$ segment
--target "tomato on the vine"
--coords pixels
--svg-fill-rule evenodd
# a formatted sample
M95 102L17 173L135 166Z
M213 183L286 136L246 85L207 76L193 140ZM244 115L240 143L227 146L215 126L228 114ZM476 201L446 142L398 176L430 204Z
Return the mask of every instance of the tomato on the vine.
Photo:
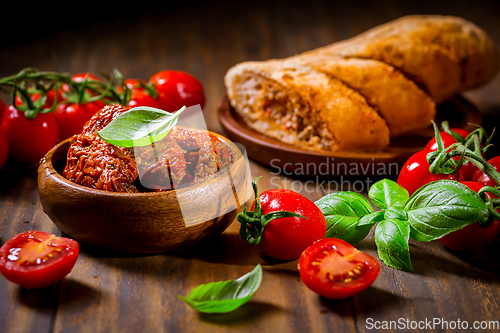
M326 231L326 221L322 212L312 201L298 193L287 189L271 189L258 194L256 184L257 178L253 183L258 205L255 200L250 211L238 214L238 220L241 224L240 235L252 244L256 244L264 253L273 258L283 260L296 260L306 248L314 242L325 237Z
M7 107L4 102L0 99L0 120L2 116L4 111L6 108Z
M62 237L57 237L49 233L38 231L28 231L17 235L7 241L0 249L0 271L7 280L20 285L28 289L36 289L46 287L61 281L64 277L70 273L77 260L79 252L79 244L74 240Z
M459 180L460 173L451 175L441 174L432 174L429 169L430 166L427 159L428 150L423 150L412 155L405 163L402 168L398 177L397 183L406 189L410 195L411 195L422 186L430 182L443 179L450 180Z
M57 107L56 112L57 119L60 125L59 138L61 141L73 136L73 135L81 133L85 124L94 114L105 106L104 102L98 100L98 101L89 102L81 104L75 103L62 103Z
M139 79L127 79L123 81L128 88L129 88L131 92L131 96L129 101L127 105L131 108L140 106L144 106L157 108L161 109L162 106L158 98L154 98L149 90L150 89L156 89L155 87L147 89L146 86L149 84ZM123 92L123 88L119 87L117 92Z
M196 78L189 74L181 71L167 70L156 73L150 78L149 82L154 84L158 92L158 98L161 108L166 111L171 112L177 111L184 106L188 107L199 104L203 108L205 104L205 98L203 86Z
M439 241L448 248L459 251L470 251L482 248L489 244L497 238L500 233L500 221L496 220L486 227L482 227L478 222L468 225L461 229L453 232L440 238ZM465 185L470 189L477 192L484 187L484 185L471 181L460 182ZM487 197L492 197L487 193L486 193Z
M474 174L473 178L472 176L472 181L481 184L485 186L489 186L494 187L500 185L496 183L496 181L492 179L485 173L482 170L478 169ZM487 161L496 171L500 172L500 156L495 156Z
M5 164L8 158L8 150L9 146L7 137L1 128L0 129L0 168Z
M301 278L305 285L314 292L331 299L343 299L359 293L367 288L375 281L379 274L380 270L380 264L375 258L357 249L348 243L342 240L334 238L325 238L314 243L307 248L301 255L298 266Z
M463 180L471 180L474 174L478 168L470 161L466 161L461 167L460 170ZM440 135L443 141L444 147L446 148L457 142L456 139L445 131L441 131ZM424 150L432 151L436 151L438 149L438 145L435 138L432 138L426 145ZM464 129L456 128L451 128L450 130L457 133L465 139L470 133ZM458 161L460 157L453 158Z
M58 142L59 126L54 112L44 113L38 113L34 119L28 119L23 112L18 110L12 105L6 108L1 120L0 127L7 136L9 144L9 156L18 162L31 164L36 163Z

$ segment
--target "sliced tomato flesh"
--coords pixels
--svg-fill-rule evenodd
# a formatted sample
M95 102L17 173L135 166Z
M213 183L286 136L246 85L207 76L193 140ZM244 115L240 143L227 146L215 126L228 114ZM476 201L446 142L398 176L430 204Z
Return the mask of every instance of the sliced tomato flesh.
M354 295L368 288L376 279L380 271L380 265L376 259L365 253L358 250L349 244L339 239L328 238L319 241L313 244L304 251L299 261L299 268L301 277L306 286L313 291L325 297L336 299L346 298Z

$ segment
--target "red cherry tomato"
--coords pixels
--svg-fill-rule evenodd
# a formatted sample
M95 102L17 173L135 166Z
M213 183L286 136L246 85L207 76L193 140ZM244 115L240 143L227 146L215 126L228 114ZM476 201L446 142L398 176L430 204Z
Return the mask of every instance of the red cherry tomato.
M158 98L154 98L150 95L145 87L144 87L147 83L141 80L137 79L126 79L124 82L131 91L131 97L129 103L128 101L128 106L131 108L140 106L144 106L157 108L161 109L162 106ZM122 93L124 88L118 87L118 92Z
M45 102L42 108L46 108L50 109L53 105L55 103L56 93L55 89L52 89L47 92L47 97ZM34 102L40 99L41 97L41 93L37 92L35 92L30 94L30 99ZM61 90L58 90L57 99L57 103L61 103L64 99L63 94ZM16 105L22 105L24 104L22 99L18 94L16 97Z
M0 168L6 163L8 156L8 150L9 146L7 137L0 127Z
M451 249L459 251L470 251L479 249L489 244L494 240L495 240L500 233L500 221L494 221L488 227L484 228L480 226L478 222L476 222L442 237L439 240L443 245ZM469 181L463 181L461 183L477 193L484 185ZM490 196L487 192L487 196L490 197Z
M82 82L86 79L89 81L93 80L96 81L102 81L101 79L93 74L84 72L72 75L71 78L74 82ZM61 88L64 92L69 92L70 90L68 84L63 84ZM87 92L92 95L96 95L95 94L89 90L87 90Z
M475 173L472 179L473 182L476 182L485 186L489 186L494 187L498 185L498 184L481 170L478 169ZM500 172L500 156L496 156L489 160L487 162L492 165L492 166L496 171Z
M457 174L452 175L438 174L432 174L429 170L430 165L427 161L427 155L430 151L424 150L416 153L407 160L403 166L398 177L397 183L405 188L411 196L417 189L430 182L443 179L454 180L459 180L459 175Z
M305 285L314 292L331 299L343 299L359 293L367 288L375 281L379 274L380 270L380 264L375 258L363 252L359 251L354 247L348 243L342 240L333 238L328 238L317 241L307 248L301 255L298 266L301 278Z
M157 89L159 94L158 99L162 108L166 111L173 112L178 110L185 105L187 107L199 104L203 108L205 104L205 97L202 84L194 77L187 73L181 71L165 70L157 73L150 78L149 82L153 83Z
M0 120L2 116L4 111L6 108L7 107L4 102L0 99Z
M472 180L472 178L477 169L477 167L471 162L465 162L462 166L460 170L463 180ZM445 148L457 142L452 136L444 131L441 131L440 134ZM438 148L438 146L435 138L432 138L427 144L424 150L432 151L436 151ZM465 138L471 133L463 129L457 128L452 128L450 129ZM456 156L455 160L459 160L461 158Z
M293 260L299 258L302 252L310 245L314 242L325 237L326 231L326 221L324 216L318 207L310 200L296 192L285 189L271 189L261 193L259 199L263 214L278 211L287 211L299 214L308 218L308 219L297 217L287 217L271 220L266 226L262 234L261 240L258 245L261 250L272 258L283 260ZM254 206L251 207L253 212Z
M56 115L60 128L59 139L62 141L74 135L82 132L84 124L98 111L102 109L105 105L105 103L101 101L96 101L83 104L72 103L72 104L63 103L58 106L56 110Z
M71 271L77 260L79 252L79 244L75 241L71 239L61 237L57 237L48 233L39 231L26 231L8 240L0 249L0 271L7 280L20 285L28 289L47 287L60 281Z
M59 134L59 126L54 112L39 114L33 119L26 118L24 113L16 109L14 106L10 105L6 109L3 115L0 126L7 136L9 143L9 156L18 162L31 164L36 163L57 143Z

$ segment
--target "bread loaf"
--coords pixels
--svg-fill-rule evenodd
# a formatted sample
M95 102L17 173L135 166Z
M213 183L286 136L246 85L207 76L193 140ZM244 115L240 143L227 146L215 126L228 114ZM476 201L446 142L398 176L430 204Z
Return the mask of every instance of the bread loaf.
M401 18L374 28L353 38L283 59L276 59L259 62L243 62L229 69L225 77L225 81L230 103L250 127L261 133L291 145L314 150L339 151L364 151L381 150L389 144L390 138L429 126L435 115L435 105L444 101L465 90L480 86L493 78L498 70L498 54L494 45L485 32L471 23L458 17L446 16L415 15Z

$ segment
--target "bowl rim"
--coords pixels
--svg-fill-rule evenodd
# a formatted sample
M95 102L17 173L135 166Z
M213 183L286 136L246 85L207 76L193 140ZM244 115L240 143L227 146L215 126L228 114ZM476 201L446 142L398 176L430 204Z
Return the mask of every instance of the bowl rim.
M67 144L71 145L74 141L73 136L60 142L50 149L40 161L37 173L40 177L41 173L45 171L48 177L55 177L55 180L75 190L87 192L96 195L102 195L116 197L156 197L164 197L192 191L192 190L208 186L223 174L228 173L229 170L233 168L238 161L244 157L237 145L227 138L217 133L207 130L211 134L215 135L225 143L232 146L238 157L228 168L217 172L215 177L207 181L200 183L177 189L167 190L169 191L135 192L130 193L126 192L117 192L91 188L73 182L65 178L55 168L53 164L53 157L56 151L57 151ZM192 128L187 129L198 131L204 131L206 130Z

